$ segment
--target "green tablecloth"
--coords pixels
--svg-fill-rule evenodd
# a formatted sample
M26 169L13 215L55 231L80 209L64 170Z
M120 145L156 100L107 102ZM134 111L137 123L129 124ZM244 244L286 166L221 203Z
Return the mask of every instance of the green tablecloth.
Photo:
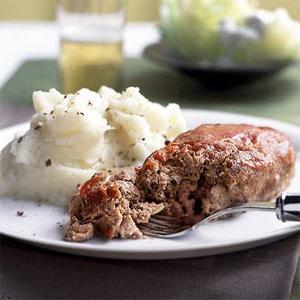
M288 69L270 80L259 82L250 86L245 86L239 89L215 92L204 90L196 80L177 73L174 71L153 65L142 59L132 59L125 60L124 77L124 86L137 86L141 88L141 92L151 100L165 103L174 101L187 108L197 108L235 112L271 118L294 123L300 125L300 68L296 66ZM22 107L26 106L31 107L31 97L32 91L40 89L45 90L54 87L59 89L58 70L57 65L55 60L25 61L10 80L1 88L0 101L9 104ZM300 297L300 270L298 266L298 271L294 282L292 298L296 299Z
M242 113L259 116L272 118L284 121L295 123L300 125L300 67L291 67L285 71L270 80L259 82L250 86L245 86L241 88L232 90L215 92L204 90L201 86L195 79L190 78L168 69L156 66L141 59L128 59L125 61L124 82L124 86L139 86L143 94L150 99L163 103L174 101L180 103L182 107L198 108L215 110L219 110ZM42 89L47 89L53 87L59 88L58 69L55 60L44 60L42 61L26 61L18 70L15 74L3 87L1 91L1 100L24 105L31 105L31 94L33 90Z

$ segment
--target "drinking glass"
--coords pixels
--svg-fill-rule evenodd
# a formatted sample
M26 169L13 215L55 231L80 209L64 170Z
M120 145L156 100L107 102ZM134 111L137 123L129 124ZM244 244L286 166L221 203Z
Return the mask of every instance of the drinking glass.
M122 51L122 39L126 16L122 0L59 0L57 3L57 18L59 26L60 36L60 71L62 88L65 93L73 93L82 88L87 88L97 91L101 85L106 85L117 89L121 87L123 58Z

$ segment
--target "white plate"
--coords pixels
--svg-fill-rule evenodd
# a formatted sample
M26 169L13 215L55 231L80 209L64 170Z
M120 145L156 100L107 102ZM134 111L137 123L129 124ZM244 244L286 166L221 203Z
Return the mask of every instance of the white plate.
M236 251L266 244L272 241L279 240L300 230L300 223L282 223L276 219L275 214L255 212L247 213L234 218L219 221L206 225L183 237L175 239L164 239L116 240L106 241L98 238L82 243L70 243L62 240L62 228L59 224L65 224L68 219L67 210L47 204L40 205L36 202L21 199L3 198L0 201L0 233L45 248L62 252L97 257L125 259L161 259L180 258L211 255ZM185 110L184 113L190 129L201 123L247 123L270 126L281 130L290 136L297 150L300 151L300 127L271 120L233 114L194 110ZM23 124L0 131L0 149L12 138L17 131L25 131L29 124ZM295 192L300 192L300 161L298 161L296 176L289 190ZM17 216L17 211L24 211L24 216Z

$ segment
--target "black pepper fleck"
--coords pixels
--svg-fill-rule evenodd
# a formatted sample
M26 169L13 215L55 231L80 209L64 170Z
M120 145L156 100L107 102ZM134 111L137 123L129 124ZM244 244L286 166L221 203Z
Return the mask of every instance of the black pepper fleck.
M146 138L142 138L142 141L145 141Z
M17 216L23 216L24 214L24 212L22 211L17 211Z
M49 113L52 114L54 113L54 110L53 110Z
M83 116L84 116L84 113L82 112L79 113Z
M64 99L67 98L67 95L64 95Z
M105 112L106 111L107 113L110 109L111 108L106 108Z
M165 145L167 145L171 142L168 140L167 140L165 141Z
M22 135L18 140L18 143L21 143L23 139Z
M45 162L46 167L47 167L51 166L52 162L50 158Z
M43 127L40 125L38 125L34 127L34 130L38 130Z

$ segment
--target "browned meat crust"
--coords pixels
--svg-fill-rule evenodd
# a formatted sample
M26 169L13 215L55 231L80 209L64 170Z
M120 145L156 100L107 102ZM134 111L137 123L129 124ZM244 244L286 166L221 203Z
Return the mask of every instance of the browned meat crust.
M137 170L137 177L136 184L143 198L147 201L161 202L166 205L165 213L178 216L193 216L197 219L209 214L216 210L233 205L240 202L270 200L277 196L287 185L293 174L295 159L295 152L290 142L286 136L276 130L265 127L256 127L248 125L202 125L195 129L182 134L172 143L150 155L141 168Z
M151 215L160 211L165 207L161 204L151 203L141 203L140 193L134 184L135 177L122 173L118 175L112 176L97 173L81 187L80 192L72 198L69 211L71 220L66 232L65 239L72 241L82 241L90 238L94 233L90 234L89 230L84 237L83 231L87 231L87 226L91 225L95 230L100 232L108 239L119 236L122 238L139 238L143 235L136 225L140 223L147 223Z
M202 125L177 137L175 141L150 155L142 166L136 169L136 174L132 176L127 176L123 174L109 178L106 176L97 174L82 187L79 194L72 199L70 207L71 224L65 237L69 240L83 240L81 231L88 231L87 238L91 234L86 228L79 230L78 225L92 224L96 230L101 232L108 238L119 236L123 238L131 237L138 238L142 236L136 224L148 222L151 215L156 213L163 209L162 213L183 218L185 222L193 223L216 210L249 201L264 201L272 199L285 189L293 175L295 160L295 152L288 138L280 132L270 128L228 124L226 125ZM78 239L74 237L77 233Z

